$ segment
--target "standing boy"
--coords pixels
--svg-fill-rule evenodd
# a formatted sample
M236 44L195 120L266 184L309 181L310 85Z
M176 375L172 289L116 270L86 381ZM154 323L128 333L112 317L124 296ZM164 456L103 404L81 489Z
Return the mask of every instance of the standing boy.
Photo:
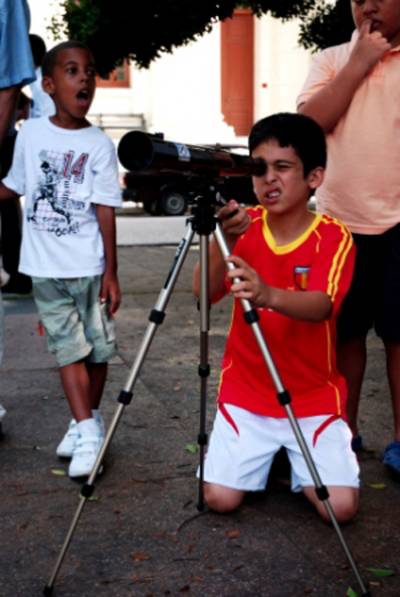
M354 517L358 507L358 466L350 445L352 433L343 419L346 399L345 384L335 365L335 334L336 316L351 279L354 253L351 235L342 224L330 217L314 214L306 208L309 195L322 183L326 159L325 135L315 122L304 116L284 113L267 117L254 125L249 138L251 157L264 159L267 166L265 175L253 178L253 186L260 206L244 210L233 200L219 212L232 255L229 259L236 267L226 273L226 263L213 239L210 248L210 299L216 301L230 289L235 298L232 321L223 359L216 418L205 463L205 499L210 507L218 511L229 511L239 506L246 492L264 489L274 455L282 446L286 447L292 470L292 490L303 491L325 520L329 520L323 504L317 498L311 477L283 407L278 402L275 388L251 328L245 321L239 299L249 299L259 313L259 323L285 387L291 393L293 411L298 420L323 483L328 487L331 503L338 520L345 521ZM199 294L199 267L195 266L194 291ZM241 282L232 283L237 276Z
M358 405L366 363L366 339L368 331L373 325L384 343L394 419L394 440L385 448L384 463L394 471L400 474L400 200L400 0L355 0L351 2L356 29L350 42L327 49L317 57L298 100L299 111L314 118L328 134L328 166L324 183L316 193L318 210L337 217L347 224L353 234L357 250L355 273L351 288L338 321L338 366L346 379L349 390L348 409L349 423L353 432L353 448L357 450L363 447L357 424Z
M85 119L95 93L95 69L91 52L81 42L69 41L60 44L48 52L43 63L43 86L56 105L55 116L26 120L18 134L12 167L0 187L0 200L25 194L26 200L24 214L20 270L32 277L34 297L47 336L49 348L56 356L63 386L73 417L66 434L56 451L59 456L70 457L69 476L78 477L90 474L104 438L104 427L98 409L107 375L107 362L116 351L112 318L120 303L120 291L117 275L117 268L114 208L121 204L116 156L112 140Z

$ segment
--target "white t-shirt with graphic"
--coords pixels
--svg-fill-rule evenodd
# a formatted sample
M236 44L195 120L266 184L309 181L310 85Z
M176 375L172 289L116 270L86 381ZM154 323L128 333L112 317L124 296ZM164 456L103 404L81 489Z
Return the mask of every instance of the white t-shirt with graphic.
M93 126L76 130L66 129L53 125L47 117L26 120L18 134L11 169L3 182L8 188L25 197L25 205L23 219L23 233L19 271L32 276L59 278L81 277L101 274L104 270L104 247L96 215L95 204L117 207L121 205L121 192L119 184L116 152L112 141L99 129Z

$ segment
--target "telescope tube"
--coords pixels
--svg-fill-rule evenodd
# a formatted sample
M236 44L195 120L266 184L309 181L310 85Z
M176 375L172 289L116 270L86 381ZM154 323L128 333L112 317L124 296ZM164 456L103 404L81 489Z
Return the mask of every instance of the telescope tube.
M137 131L130 131L121 138L118 147L118 156L121 163L126 169L131 171L149 169L184 172L193 172L197 174L209 174L222 176L247 175L261 176L265 173L266 163L260 158L254 159L249 157L231 153L225 150L202 147L162 140L156 136Z

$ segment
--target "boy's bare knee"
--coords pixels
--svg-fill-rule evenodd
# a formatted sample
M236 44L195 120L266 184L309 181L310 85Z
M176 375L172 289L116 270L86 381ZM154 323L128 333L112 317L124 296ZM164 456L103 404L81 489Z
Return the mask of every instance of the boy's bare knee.
M359 500L359 491L357 488L347 487L330 487L328 489L330 497L330 501L337 521L343 523L348 522L354 518L358 510Z
M332 508L337 522L342 524L350 522L355 516L358 510L358 504L356 505L351 501L348 503L331 503ZM331 518L326 509L323 503L321 503L320 514L323 520L328 523L331 523Z
M335 517L338 523L346 523L351 521L355 516L357 514L359 502L359 493L358 489L349 487L341 487L336 486L332 487L328 487L329 497L329 502L332 508ZM315 506L322 519L327 523L331 523L331 518L326 508L324 501L319 500L315 493L315 489L310 487L304 489L304 493Z
M244 491L237 490L220 485L211 483L204 483L204 498L209 508L217 512L222 513L230 512L238 508L242 501L244 496Z

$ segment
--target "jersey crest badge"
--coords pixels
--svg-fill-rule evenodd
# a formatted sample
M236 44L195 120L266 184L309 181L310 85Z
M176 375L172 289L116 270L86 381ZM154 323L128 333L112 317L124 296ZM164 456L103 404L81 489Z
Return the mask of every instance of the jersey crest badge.
M294 279L295 285L298 289L302 290L306 290L308 286L308 279L310 268L309 266L295 266L294 269Z

